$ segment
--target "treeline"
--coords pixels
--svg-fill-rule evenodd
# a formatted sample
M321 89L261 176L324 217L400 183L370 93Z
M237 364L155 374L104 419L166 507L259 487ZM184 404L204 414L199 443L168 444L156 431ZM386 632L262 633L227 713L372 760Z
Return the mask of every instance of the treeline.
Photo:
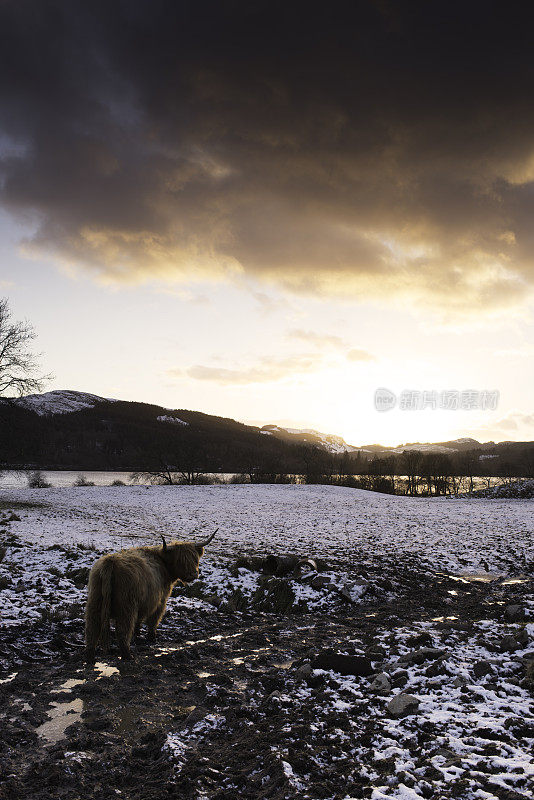
M534 445L530 443L514 443L509 446L494 446L498 452L486 453L478 449L456 453L428 452L413 450L385 457L377 457L367 462L356 481L361 487L383 492L416 496L458 494L473 491L482 484L489 488L496 483L511 483L519 478L534 478Z
M310 446L294 446L285 454L274 454L259 450L249 453L247 466L230 481L236 483L297 483L337 485L394 494L418 496L457 494L472 491L479 486L481 479L488 489L497 482L511 482L520 477L534 477L534 444L511 448L512 456L506 448L502 454L488 457L476 450L450 454L412 450L384 457L369 457L364 453L332 455ZM217 476L210 475L201 451L192 447L186 450L182 448L153 460L153 470L145 470L142 475L149 475L157 482L194 484L217 481Z

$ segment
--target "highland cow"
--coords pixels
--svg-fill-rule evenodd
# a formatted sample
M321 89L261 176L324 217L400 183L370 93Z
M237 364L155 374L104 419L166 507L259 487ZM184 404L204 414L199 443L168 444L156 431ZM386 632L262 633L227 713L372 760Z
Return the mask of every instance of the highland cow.
M137 636L143 623L147 624L149 641L154 641L157 627L165 611L167 601L175 584L179 581L185 584L195 580L199 573L199 561L204 552L204 548L215 536L216 531L203 543L174 541L167 545L162 535L163 545L132 548L103 556L93 565L89 577L88 595L85 616L85 632L86 660L90 663L94 662L96 649L99 644L106 650L109 644L110 620L114 619L116 636L122 658L131 659L130 643L134 634Z

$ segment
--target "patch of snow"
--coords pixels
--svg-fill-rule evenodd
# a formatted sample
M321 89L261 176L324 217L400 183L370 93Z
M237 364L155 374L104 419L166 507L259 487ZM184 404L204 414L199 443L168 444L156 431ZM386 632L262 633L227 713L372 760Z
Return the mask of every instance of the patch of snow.
M421 800L421 795L417 793L409 787L403 784L398 784L400 785L393 790L389 790L385 787L381 787L380 789L374 788L371 796L371 800Z
M116 402L116 400L105 398L91 394L72 390L55 390L45 393L28 395L18 398L2 398L2 402L14 404L34 412L40 416L49 416L60 414L72 413L87 408L93 408L97 403L104 402Z
M189 423L177 417L172 416L168 415L159 415L156 419L161 422L175 424L184 426L188 426Z

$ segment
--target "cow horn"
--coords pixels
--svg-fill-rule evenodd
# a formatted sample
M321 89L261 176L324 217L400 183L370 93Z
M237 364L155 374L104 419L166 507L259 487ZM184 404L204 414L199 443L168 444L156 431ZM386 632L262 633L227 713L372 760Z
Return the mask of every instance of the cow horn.
M164 537L163 534L160 534L163 544L163 551L165 552L167 549L167 545Z
M210 543L213 539L216 533L218 532L219 528L217 528L208 539L202 542L198 543L194 546L198 549L203 548Z

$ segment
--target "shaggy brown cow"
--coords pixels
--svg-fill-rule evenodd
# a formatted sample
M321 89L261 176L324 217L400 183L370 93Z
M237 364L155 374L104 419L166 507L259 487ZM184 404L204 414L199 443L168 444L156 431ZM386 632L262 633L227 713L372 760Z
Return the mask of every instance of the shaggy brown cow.
M165 611L166 603L174 585L179 581L187 583L197 579L199 572L198 566L205 547L215 536L216 531L205 542L199 543L174 541L167 545L162 535L163 545L127 549L101 557L93 566L90 573L85 618L86 661L94 662L96 647L100 644L105 650L109 643L110 619L114 619L116 636L123 659L131 659L130 644L133 634L138 634L142 623L147 622L149 641L154 641L156 629Z

